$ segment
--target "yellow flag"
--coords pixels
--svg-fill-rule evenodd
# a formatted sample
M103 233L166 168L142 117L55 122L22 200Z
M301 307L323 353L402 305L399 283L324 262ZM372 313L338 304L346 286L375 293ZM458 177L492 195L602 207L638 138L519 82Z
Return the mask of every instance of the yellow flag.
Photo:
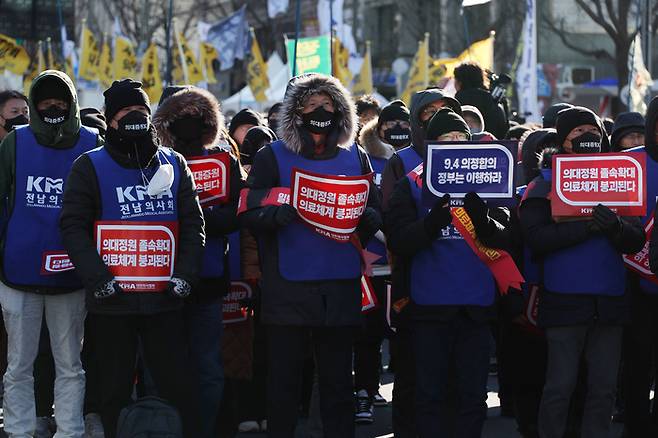
M111 57L111 51L109 42L107 36L104 41L98 62L97 69L99 79L101 83L105 88L110 87L112 83L114 78L113 73L113 65Z
M205 42L201 42L200 47L200 61L201 65L204 70L206 81L209 84L214 84L218 82L215 76L213 65L213 61L218 59L218 53L214 45Z
M24 47L20 45L13 39L0 33L0 71L6 69L17 75L22 75L26 73L30 64L30 59Z
M136 75L136 64L137 66L136 58L132 43L126 38L119 36L117 36L115 40L114 68L114 79L134 78Z
M251 33L251 37L252 41L250 59L247 68L247 80L256 101L263 102L267 100L265 93L270 86L267 65L262 56L258 42L252 28Z
M366 41L366 50L361 68L359 72L354 79L352 87L352 94L355 96L370 94L373 92L372 68L371 64L370 41Z
M179 48L178 38L175 36L172 51L172 80L174 84L178 85L187 84L187 81L185 79L185 74L182 61L181 52Z
M442 58L440 59L435 59L431 60L429 67L428 75L429 79L429 85L434 86L438 84L441 79L452 76L454 69L461 62L455 58Z
M98 80L98 62L100 54L97 41L93 34L85 25L82 30L81 43L81 51L79 67L79 74L80 78L91 81Z
M28 97L31 86L34 79L38 73L38 68L37 61L33 60L31 63L29 71L25 75L23 80L24 94Z
M333 51L332 59L333 63L333 76L340 80L344 86L349 87L350 83L352 82L353 76L348 66L349 58L349 52L338 38L334 36L332 45Z
M460 63L469 61L476 62L484 69L493 70L494 64L494 44L495 38L493 32L488 38L474 42L456 58L458 62L457 65Z
M47 69L46 62L44 56L43 49L43 45L42 41L38 41L38 53L37 55L38 59L37 70L37 74L38 74Z
M186 81L190 84L195 84L204 81L203 73L194 54L182 33L178 33L178 39L182 55L182 60L185 70L187 78Z
M427 88L429 79L428 75L429 53L429 34L425 34L425 40L419 43L418 51L414 57L406 86L401 98L408 105L410 105L411 97L415 92L423 90Z
M73 63L73 55L69 55L65 60L64 71L69 77L74 83L75 81L75 75Z
M157 50L157 46L152 42L144 54L142 62L142 70L141 79L143 87L152 103L158 102L161 96L163 89L159 68L159 64Z

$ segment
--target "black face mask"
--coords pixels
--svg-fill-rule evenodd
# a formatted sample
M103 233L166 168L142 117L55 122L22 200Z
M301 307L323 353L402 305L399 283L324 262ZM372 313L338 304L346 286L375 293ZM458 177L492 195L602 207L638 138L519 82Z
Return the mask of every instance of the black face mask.
M28 119L25 115L21 114L11 119L5 119L5 123L3 128L8 132L12 131L16 126L25 125L29 123Z
M325 134L331 131L334 117L334 113L326 110L321 106L313 111L302 115L304 126L311 132L317 134Z
M38 112L44 122L50 125L55 125L63 123L67 118L69 111L58 108L57 106L52 105L43 110Z
M186 142L200 141L203 135L203 131L205 128L204 120L200 117L185 116L174 121L171 125L170 129L173 135L179 140Z
M136 138L143 137L149 134L150 124L150 117L142 112L135 110L128 113L118 120L118 132L122 137L129 138Z
M138 154L142 166L145 166L146 164L157 150L157 145L154 139L154 132L152 126L146 134L140 137L126 137L118 130L108 126L106 133L106 143L123 154L132 157L136 158Z
M601 153L601 138L599 135L587 132L571 140L573 153L577 154L596 153Z
M407 128L403 128L397 125L393 128L391 128L384 131L384 136L387 142L396 148L410 144L410 139L411 131Z

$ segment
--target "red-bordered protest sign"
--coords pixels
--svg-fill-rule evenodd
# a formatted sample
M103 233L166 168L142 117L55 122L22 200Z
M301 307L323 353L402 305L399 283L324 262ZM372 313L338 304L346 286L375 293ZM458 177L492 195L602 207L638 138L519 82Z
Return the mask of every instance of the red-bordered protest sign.
M625 254L623 257L626 266L644 278L654 283L658 284L658 277L651 271L650 266L649 251L650 241L654 226L654 220L653 215L645 227L646 239L645 245L638 253L632 254Z
M229 197L230 165L230 157L227 151L215 154L204 156L189 157L187 161L194 178L200 203L202 207L221 204L227 202Z
M557 155L553 158L551 203L553 216L591 216L594 207L599 204L605 205L619 215L634 216L644 216L646 212L646 182L645 178L646 158L645 153L626 153L622 154L583 154Z
M42 262L41 275L52 275L72 270L75 268L67 253L63 251L46 251L43 253Z
M123 290L127 292L159 292L165 289L173 273L177 246L178 224L174 222L155 223L151 222L131 222L97 221L95 229L95 238L98 252L105 263Z
M362 305L362 313L367 313L377 308L378 304L378 301L369 277L363 275L361 278Z
M291 204L298 212L301 219L314 228L317 233L340 242L348 242L352 233L354 232L365 209L367 204L372 174L355 176L329 176L293 168L291 179Z
M230 285L230 289L228 294L224 296L222 308L223 316L223 323L226 324L238 323L246 320L248 316L247 308L243 306L243 302L251 298L253 293L251 286L248 283L240 281L232 281Z

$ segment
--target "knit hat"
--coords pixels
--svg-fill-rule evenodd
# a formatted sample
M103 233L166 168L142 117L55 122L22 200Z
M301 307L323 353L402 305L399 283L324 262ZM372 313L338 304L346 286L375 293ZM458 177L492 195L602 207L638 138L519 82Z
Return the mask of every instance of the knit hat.
M35 105L44 100L49 99L58 99L71 104L71 94L67 86L62 81L62 80L55 76L46 76L36 83L33 93L34 97L33 101Z
M601 132L601 124L597 115L589 109L584 107L575 106L570 108L562 110L558 114L556 125L557 135L557 143L558 147L562 147L566 138L573 129L582 125L593 125L599 128ZM601 134L603 136L602 131Z
M550 106L546 111L543 116L543 128L555 128L558 114L560 111L574 107L573 105L566 103L557 103Z
M101 136L105 135L107 128L106 120L104 115L97 109L92 107L88 107L80 110L81 124L88 127L96 128Z
M149 97L142 87L142 83L131 79L124 79L120 81L114 81L112 85L103 94L105 98L105 117L108 122L111 122L116 114L123 108L136 105L140 105L145 106L150 115L151 112Z
M456 113L451 109L447 107L444 107L437 111L430 120L427 130L427 139L431 140L435 140L442 135L454 131L465 132L470 140L471 136L471 132L469 127L462 117Z
M173 85L171 86L167 86L163 91L159 100L158 105L159 106L161 106L165 100L166 100L174 94L180 91L186 90L190 88L192 86L186 85Z
M635 112L626 112L618 115L614 122L611 137L611 144L614 150L618 150L619 143L625 135L636 132L644 135L645 127L645 120L641 113Z
M378 122L378 126L384 123L389 121L400 120L408 122L410 121L410 112L402 100L396 100L391 102L382 109L379 116Z
M230 123L229 130L229 135L233 136L234 132L242 125L249 125L260 126L265 124L261 116L257 113L249 108L245 108L238 112L232 119Z

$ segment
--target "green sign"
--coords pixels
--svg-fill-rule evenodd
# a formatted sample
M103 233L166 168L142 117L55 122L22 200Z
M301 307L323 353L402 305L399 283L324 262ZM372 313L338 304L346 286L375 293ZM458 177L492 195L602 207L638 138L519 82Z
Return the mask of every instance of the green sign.
M329 36L324 36L305 38L299 38L297 46L297 63L296 75L313 72L331 75L331 67L330 44ZM295 56L295 40L291 39L286 41L288 60L292 70L292 63Z

